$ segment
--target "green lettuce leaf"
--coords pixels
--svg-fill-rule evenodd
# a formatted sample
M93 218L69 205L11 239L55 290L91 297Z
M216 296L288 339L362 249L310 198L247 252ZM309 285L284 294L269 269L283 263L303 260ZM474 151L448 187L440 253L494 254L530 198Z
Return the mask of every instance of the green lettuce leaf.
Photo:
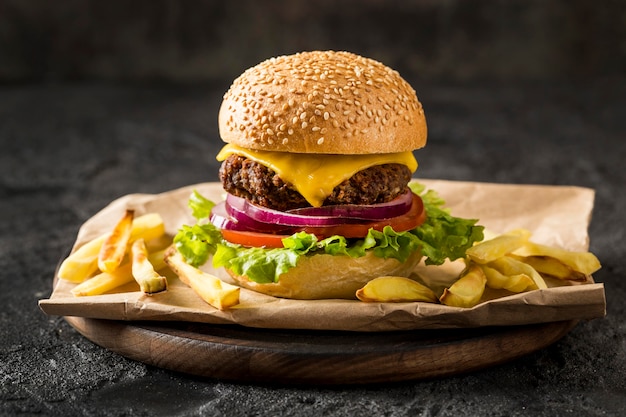
M196 225L182 227L174 238L175 246L189 264L196 266L206 263L211 255L213 267L225 267L239 275L244 275L253 281L260 283L277 282L280 275L296 265L300 257L315 253L322 253L338 256L362 257L371 249L376 257L393 258L403 262L416 250L421 249L426 263L432 265L440 265L447 259L453 260L463 258L466 250L475 242L483 239L483 227L476 225L477 220L453 217L443 206L445 202L432 190L426 190L422 184L411 183L412 190L422 198L428 219L420 226L407 232L397 232L388 226L381 231L371 230L364 239L347 239L342 236L333 236L320 240L314 235L302 231L282 240L284 247L274 249L248 248L230 243L222 239L220 231L207 220L214 203L194 191L189 202L194 217L198 220Z
M420 241L422 253L426 258L425 262L429 265L441 265L446 259L453 260L465 257L465 251L476 242L482 241L484 237L484 227L477 225L478 220L454 217L443 207L445 203L434 190L425 190L424 185L413 181L410 185L413 192L422 198L427 215L426 221L419 227L411 231Z

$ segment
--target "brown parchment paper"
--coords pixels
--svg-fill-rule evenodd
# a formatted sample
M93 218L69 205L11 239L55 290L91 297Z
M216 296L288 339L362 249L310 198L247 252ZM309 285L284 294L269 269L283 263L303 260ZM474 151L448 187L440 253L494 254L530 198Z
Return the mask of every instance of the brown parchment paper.
M366 303L348 300L325 300L305 301L281 299L242 289L238 307L222 312L207 304L174 276L170 274L168 292L151 296L143 295L134 283L118 289L115 293L88 297L75 297L69 292L76 284L57 279L50 298L39 301L40 307L46 314L120 320L150 320L203 322L217 324L235 323L246 326L264 328L376 331L516 325L567 320L589 319L605 317L606 304L603 284L594 282L591 276L585 283L566 283L548 280L548 289L516 294L492 290L485 291L484 302L473 308L466 309L428 303ZM429 188L435 189L446 201L454 216L480 219L488 233L501 233L517 228L526 228L533 233L531 240L576 251L586 251L589 243L587 231L594 203L594 191L585 187L518 185L432 180L418 180ZM224 196L220 183L202 183L156 195L136 194L124 196L114 201L87 221L79 231L74 248L111 229L126 208L134 208L137 215L157 211L164 219L167 233L173 236L181 225L195 223L186 204L193 189L216 201L222 200ZM441 289L452 281L462 268L461 261L437 267L419 265L414 272L434 289ZM203 267L228 281L226 273Z

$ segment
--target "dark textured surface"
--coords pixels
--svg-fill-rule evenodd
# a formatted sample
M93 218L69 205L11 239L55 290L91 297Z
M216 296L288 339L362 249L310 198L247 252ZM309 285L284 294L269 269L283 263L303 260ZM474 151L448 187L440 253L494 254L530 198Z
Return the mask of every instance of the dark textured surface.
M539 79L569 77L584 78L595 74L607 75L620 73L626 65L626 50L624 46L626 10L623 0L603 0L600 5L594 0L445 0L318 0L314 1L274 0L268 1L246 0L213 1L209 0L66 0L60 3L41 0L0 0L0 81L83 80L171 80L187 82L232 78L248 67L270 56L314 49L344 49L380 60L404 73L414 72L424 79L445 77L457 79Z
M38 299L49 297L55 265L71 246L79 226L108 202L125 194L139 192L155 193L202 181L216 181L218 165L213 156L221 144L217 135L216 112L228 83L193 87L125 87L102 84L10 86L0 89L0 236L0 415L225 415L234 416L377 415L464 416L468 415L550 416L554 415L615 416L626 414L626 348L624 240L625 191L626 79L616 78L585 82L460 84L412 82L426 110L430 133L428 147L418 152L418 177L481 181L580 185L597 189L597 202L590 230L592 248L604 265L594 278L606 284L608 317L582 323L558 343L521 359L472 374L430 381L366 387L326 388L238 384L192 378L131 361L96 346L75 332L62 318L45 316L37 307Z

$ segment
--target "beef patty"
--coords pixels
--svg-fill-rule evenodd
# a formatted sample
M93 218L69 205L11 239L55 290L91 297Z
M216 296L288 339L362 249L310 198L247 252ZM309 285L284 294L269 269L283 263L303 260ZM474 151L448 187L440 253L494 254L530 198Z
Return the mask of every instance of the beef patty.
M223 162L219 171L220 179L225 190L229 193L246 199L258 205L282 211L311 206L291 184L286 183L272 170L263 165L239 155L232 155ZM371 167L360 171L334 188L332 193L328 196L322 205L355 204L373 204L387 202L392 200L407 190L407 185L411 178L411 172L407 167L401 164L384 164Z

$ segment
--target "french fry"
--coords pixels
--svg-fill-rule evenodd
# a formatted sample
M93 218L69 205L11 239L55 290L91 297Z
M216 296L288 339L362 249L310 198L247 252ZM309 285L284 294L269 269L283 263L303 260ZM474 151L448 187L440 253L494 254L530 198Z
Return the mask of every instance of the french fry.
M489 263L488 266L507 276L526 275L530 277L538 289L546 289L547 285L539 273L529 265L525 263L508 256L504 256Z
M525 274L519 274L507 276L503 274L499 271L486 265L480 265L480 266L484 273L486 278L486 286L493 289L505 289L517 293L537 289L537 286L532 278Z
M529 265L541 274L547 276L563 280L576 281L586 281L587 277L584 273L577 271L555 258L542 256L535 256L521 257L514 255L509 255Z
M133 281L130 263L126 263L110 273L102 272L74 287L71 291L72 294L77 297L99 295L103 294L115 288L126 284Z
M366 302L411 302L415 301L434 302L438 301L437 297L431 289L411 279L397 276L386 276L376 278L370 281L356 292L356 297L360 300Z
M526 257L533 256L537 256L554 258L576 271L586 275L590 275L600 269L601 265L597 257L590 252L579 252L569 251L559 248L529 242L514 252L517 255Z
M61 264L58 271L58 277L68 281L78 283L82 282L87 278L91 276L98 270L97 259L101 246L108 236L108 233L94 239L84 244L66 258Z
M468 249L466 252L467 256L473 261L480 264L486 264L507 254L512 252L521 247L527 242L530 236L530 232L523 229L517 229L504 234L499 235L492 239L481 242Z
M109 232L89 241L80 247L66 258L61 264L58 271L58 277L71 282L79 283L84 281L98 271L98 256L104 242L110 234ZM130 243L141 237L147 242L162 237L165 232L164 222L160 215L156 213L151 213L135 218L132 223L132 229L130 239Z
M148 253L143 239L139 238L131 245L131 268L132 276L139 285L142 292L149 294L161 292L167 290L167 279L156 272L154 267L148 258Z
M240 288L222 281L217 277L211 274L205 272L186 263L181 254L172 247L166 252L165 261L174 272L180 279L184 283L190 287L206 302L212 306L220 310L224 310L239 304L239 298Z
M448 288L445 289L440 299L441 303L449 306L470 308L478 304L484 292L486 283L486 277L481 268L476 264L470 264L457 281Z
M134 210L126 210L123 216L115 226L112 232L103 243L98 254L98 266L101 271L111 273L117 269L121 263L126 253L132 230L132 223L134 216Z
M132 265L129 261L123 264L112 273L108 273L102 272L74 287L71 291L74 296L86 296L101 295L118 287L134 281L132 273ZM167 266L164 260L165 250L148 254L148 259L156 271L161 270Z

